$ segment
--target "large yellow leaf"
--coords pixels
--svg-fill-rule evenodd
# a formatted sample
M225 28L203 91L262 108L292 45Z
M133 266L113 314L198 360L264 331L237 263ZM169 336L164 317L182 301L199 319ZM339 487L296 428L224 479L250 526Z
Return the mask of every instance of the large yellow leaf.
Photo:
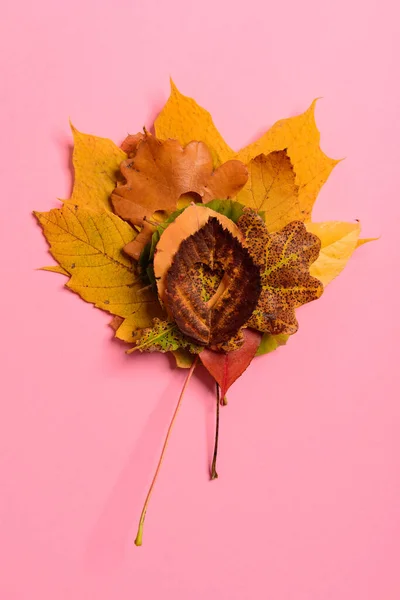
M120 163L128 157L121 149L108 139L82 133L71 125L74 140L73 163L75 174L74 185L71 198L66 202L86 208L111 211L112 209L109 198L116 185L117 179L120 175Z
M310 220L312 208L318 194L334 167L339 161L327 157L319 147L320 134L316 125L314 112L316 101L314 101L306 112L300 115L279 121L258 140L241 150L235 157L246 164L258 155L286 149L292 163L296 177L296 182L299 187L299 204L304 222Z
M43 229L44 234L50 246L51 253L61 266L71 277L66 285L73 291L79 294L83 299L112 314L131 318L131 328L151 325L153 317L157 315L159 308L158 302L150 289L143 290L143 286L130 260L122 251L123 246L132 240L135 234L131 227L114 214L105 211L98 213L89 209L83 209L66 203L61 209L54 209L48 212L34 212Z
M234 152L225 142L215 126L209 113L192 99L182 95L171 81L171 96L155 122L156 135L162 139L175 138L184 146L193 140L202 141L208 145L213 155L215 166L232 158L239 159L247 165L256 157L262 154L267 155L272 152L286 150L293 165L299 190L298 205L304 222L310 220L312 208L319 191L338 161L327 157L319 147L320 134L316 125L314 112L316 101L302 114L279 121L259 139L238 152ZM281 220L281 227L290 222L290 214L286 221L283 213ZM257 194L263 193L262 188L258 188L255 194L255 202L261 201ZM248 185L252 185L251 173Z
M290 159L285 151L276 151L266 155L259 155L248 163L249 178L245 186L237 195L237 201L257 212L265 211L265 224L270 232L278 231L291 221L298 220L304 220L304 215L299 203L298 188L295 182L295 176Z
M166 104L157 118L154 125L157 138L165 140L170 138L179 140L182 146L186 146L190 142L194 140L204 142L209 148L213 158L214 167L232 158L234 153L224 140L215 126L210 113L198 105L193 99L181 94L171 79L171 91L170 96Z
M360 227L359 223L350 223L335 221L320 223L307 223L306 226L308 231L318 236L321 241L321 250L318 259L310 266L310 274L320 280L325 287L329 283L343 270L358 244L360 232Z

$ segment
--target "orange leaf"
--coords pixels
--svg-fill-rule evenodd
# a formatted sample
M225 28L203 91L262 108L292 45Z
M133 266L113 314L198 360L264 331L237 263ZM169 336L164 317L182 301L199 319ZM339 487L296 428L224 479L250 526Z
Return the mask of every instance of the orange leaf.
M242 374L249 365L256 353L261 341L262 334L251 329L246 329L243 331L244 339L244 344L238 349L228 353L224 353L216 352L207 348L199 354L201 360L203 364L221 388L221 397L224 398L229 388Z
M131 134L127 136L121 145L121 149L127 154L128 158L132 158L136 153L138 147L141 142L145 137L145 134L140 132L136 134Z
M122 162L121 171L127 183L116 187L112 196L112 201L116 214L136 225L143 225L143 219L150 219L158 210L168 214L176 210L179 199L183 194L191 193L198 194L204 203L216 198L231 198L245 185L248 176L246 167L238 160L228 161L213 171L212 157L206 145L202 142L191 142L184 148L175 140L161 141L146 132L144 139L139 143L134 157Z

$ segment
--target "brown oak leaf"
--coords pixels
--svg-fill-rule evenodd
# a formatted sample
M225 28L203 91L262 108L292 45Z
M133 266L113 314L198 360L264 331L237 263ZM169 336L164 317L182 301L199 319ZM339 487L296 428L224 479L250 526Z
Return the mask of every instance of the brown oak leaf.
M167 274L165 296L166 307L173 319L184 334L202 345L214 347L231 339L248 320L256 307L260 291L260 269L253 261L248 250L229 231L224 228L216 218L210 218L204 226L195 233L182 241ZM222 295L216 292L217 299L208 301L199 293L198 282L192 275L201 264L218 273L224 272L224 283Z
M179 199L182 195L190 193L198 195L204 203L216 198L227 199L233 197L246 184L248 177L247 168L240 160L229 160L214 170L210 152L203 142L192 141L183 148L177 140L160 141L146 131L143 138L137 145L137 139L133 140L135 150L134 155L121 163L121 172L126 180L125 184L117 186L112 195L112 201L115 212L122 218L140 227L145 219L151 219L155 213L160 212L169 214L176 210Z
M121 145L121 149L127 154L128 158L132 158L135 155L139 145L145 137L145 133L140 132L136 134L131 134L127 136L124 140Z
M305 225L301 222L294 221L285 226L281 231L269 234L263 220L253 211L247 208L237 224L243 234L254 262L261 268L261 282L262 288L257 306L247 325L260 331L275 334L294 334L298 328L298 324L295 314L295 308L320 297L323 291L323 285L319 280L311 276L309 272L309 267L318 257L321 245L319 238L315 235L307 232Z

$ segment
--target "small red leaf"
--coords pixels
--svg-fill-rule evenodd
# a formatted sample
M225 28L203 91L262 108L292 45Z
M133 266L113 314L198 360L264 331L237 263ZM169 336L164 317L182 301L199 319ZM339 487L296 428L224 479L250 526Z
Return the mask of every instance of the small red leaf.
M221 397L223 398L229 388L242 374L249 365L256 353L261 341L262 335L260 332L250 329L243 330L244 338L244 344L238 349L228 353L222 353L207 349L203 350L199 355L203 364L221 388Z

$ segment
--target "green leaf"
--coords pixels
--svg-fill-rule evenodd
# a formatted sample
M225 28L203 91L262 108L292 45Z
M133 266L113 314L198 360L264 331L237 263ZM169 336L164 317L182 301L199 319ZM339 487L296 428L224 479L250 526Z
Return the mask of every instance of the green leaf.
M230 219L235 223L237 223L238 219L242 216L243 212L244 206L236 201L223 199L222 200L216 199L211 201L204 205L213 210L225 216Z
M192 354L197 354L203 350L203 348L191 342L181 333L176 324L170 321L163 320L155 318L152 326L138 331L136 338L136 345L127 352L129 354L137 350L144 352L152 352L156 351L166 353L164 352L175 351L184 348L188 349Z
M262 338L260 345L257 351L256 356L264 355L273 351L277 349L278 347L286 344L290 336L285 334L272 335L267 333L265 333Z

